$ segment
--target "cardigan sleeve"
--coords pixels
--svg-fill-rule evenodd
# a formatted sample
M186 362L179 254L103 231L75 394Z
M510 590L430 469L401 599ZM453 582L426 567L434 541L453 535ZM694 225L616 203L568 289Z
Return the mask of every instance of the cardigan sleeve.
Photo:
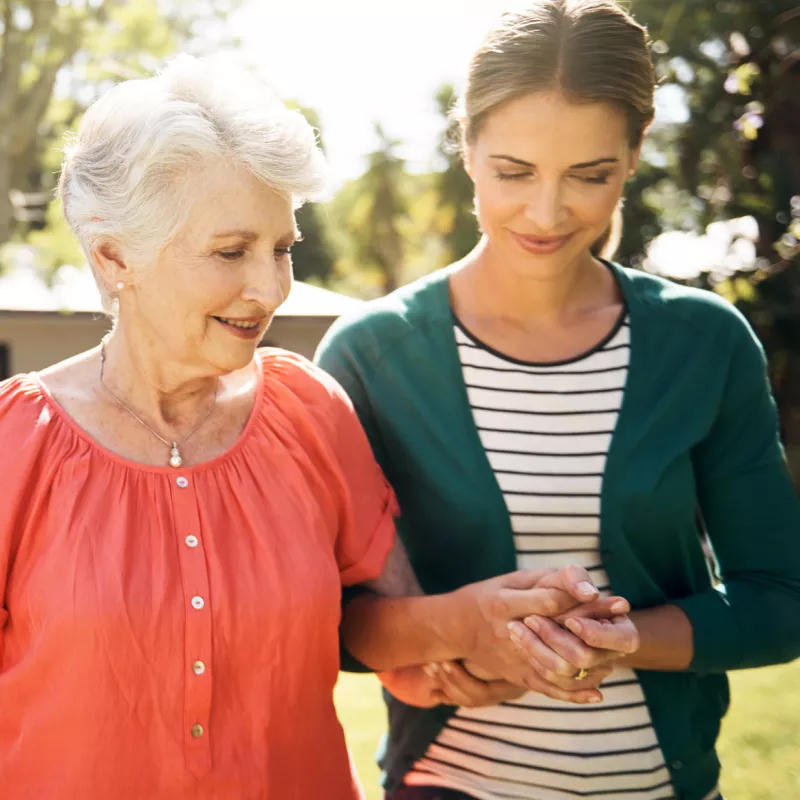
M793 487L779 439L776 409L768 384L763 349L748 325L739 318L733 335L734 341L726 383L716 417L706 438L694 448L693 457L700 509L719 565L722 586L675 602L688 616L694 629L694 657L690 669L701 674L787 662L800 656L800 503Z

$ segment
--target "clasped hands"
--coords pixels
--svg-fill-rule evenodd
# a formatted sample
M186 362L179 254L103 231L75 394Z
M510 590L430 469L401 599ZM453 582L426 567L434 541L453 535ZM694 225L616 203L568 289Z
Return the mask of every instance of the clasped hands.
M626 599L616 596L601 598L586 569L572 565L559 570L519 571L463 587L453 593L464 633L460 638L465 656L457 661L411 666L379 674L381 682L396 697L407 704L426 707L442 704L472 707L498 704L532 691L563 701L581 704L602 702L603 697L598 688L612 671L614 662L639 649L639 635L628 615L630 607Z

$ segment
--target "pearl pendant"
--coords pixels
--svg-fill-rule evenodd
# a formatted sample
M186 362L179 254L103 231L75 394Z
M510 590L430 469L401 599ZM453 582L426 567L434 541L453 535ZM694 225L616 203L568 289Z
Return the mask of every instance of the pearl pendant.
M173 443L171 450L171 456L169 460L169 465L174 468L180 468L183 462L178 448L177 443Z

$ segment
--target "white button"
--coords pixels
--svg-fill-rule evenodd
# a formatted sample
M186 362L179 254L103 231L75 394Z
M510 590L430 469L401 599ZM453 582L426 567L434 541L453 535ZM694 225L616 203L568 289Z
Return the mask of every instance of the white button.
M203 598L199 596L194 596L191 601L192 608L199 610L204 608L205 603Z
M176 479L176 483L179 488L186 488L189 484L188 479L182 476Z
M204 674L206 668L204 662L200 660L193 662L192 669L195 675L200 675Z
M193 535L189 535L185 537L185 543L188 547L193 548L197 547L199 542L197 537Z
M199 738L203 736L204 730L203 726L199 724L194 724L191 729L191 735L195 738Z

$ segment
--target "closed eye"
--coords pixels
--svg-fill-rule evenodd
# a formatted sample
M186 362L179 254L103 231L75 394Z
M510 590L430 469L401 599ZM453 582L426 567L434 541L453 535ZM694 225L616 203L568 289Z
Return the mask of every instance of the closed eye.
M580 175L576 176L582 181L586 183L599 185L603 184L607 184L611 173L609 171L594 175Z
M246 251L242 248L232 250L225 250L217 251L217 255L218 255L225 260L230 261L235 261L240 259L244 257Z
M275 249L275 255L281 258L291 256L292 248L290 247L279 247Z
M518 180L523 178L528 177L533 173L529 172L515 172L509 173L497 171L495 174L497 179L502 180Z

